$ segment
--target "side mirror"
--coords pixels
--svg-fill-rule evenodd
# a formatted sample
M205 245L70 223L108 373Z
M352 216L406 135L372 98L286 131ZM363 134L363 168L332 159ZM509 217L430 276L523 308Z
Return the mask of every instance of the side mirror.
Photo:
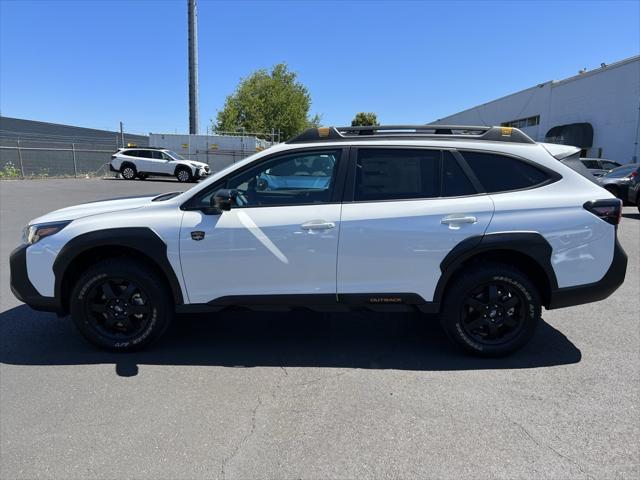
M238 194L237 190L233 189L222 189L217 191L214 195L212 199L213 206L217 208L222 211L229 211L233 205L237 205L236 200Z

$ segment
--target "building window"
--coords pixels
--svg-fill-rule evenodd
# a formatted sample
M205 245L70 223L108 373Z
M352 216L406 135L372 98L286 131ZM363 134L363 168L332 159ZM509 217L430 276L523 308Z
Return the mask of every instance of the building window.
M529 117L521 119L514 120L507 122L503 122L500 126L508 127L521 128L539 125L540 121L540 115Z

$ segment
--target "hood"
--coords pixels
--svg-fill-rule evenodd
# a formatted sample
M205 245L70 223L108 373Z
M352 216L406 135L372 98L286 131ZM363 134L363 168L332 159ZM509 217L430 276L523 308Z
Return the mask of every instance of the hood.
M141 207L150 203L152 199L159 195L155 194L133 197L127 197L86 203L60 209L46 214L30 221L29 224L52 222L58 221L73 220L93 215L123 210L135 209Z
M185 160L189 163L193 165L195 165L200 168L205 168L203 167L207 166L209 165L203 162L189 160Z

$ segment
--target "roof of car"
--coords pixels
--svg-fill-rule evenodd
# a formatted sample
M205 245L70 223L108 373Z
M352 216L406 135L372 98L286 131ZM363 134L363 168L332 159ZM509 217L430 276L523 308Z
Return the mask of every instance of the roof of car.
M164 150L168 150L168 148L164 147L151 147L146 146L142 147L121 147L120 149L121 151L126 150L160 150L160 151Z
M529 144L537 143L519 129L511 127L485 126L445 125L388 125L366 126L336 127L321 127L308 129L286 142L288 144L346 141L368 140L413 139L462 140L492 141Z

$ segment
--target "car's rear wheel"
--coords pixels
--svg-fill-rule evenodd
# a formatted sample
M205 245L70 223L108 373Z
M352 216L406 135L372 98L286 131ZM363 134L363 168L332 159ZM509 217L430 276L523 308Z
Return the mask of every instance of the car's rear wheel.
M183 182L183 183L192 181L192 175L191 171L187 168L183 167L176 170L176 174L175 175L179 182Z
M446 333L455 343L469 353L486 357L504 356L518 350L532 338L541 316L541 303L539 295L534 285L524 274L511 266L495 263L476 264L456 278L444 301L441 318L441 322Z
M122 167L120 172L123 178L127 180L134 180L136 177L137 173L135 167L131 165L127 164L123 166Z
M99 347L119 351L128 351L143 348L157 339L167 328L173 318L173 306L170 300L171 295L167 288L158 277L157 273L142 263L127 259L111 259L100 262L86 270L77 281L73 289L70 300L70 310L73 321L84 337Z

